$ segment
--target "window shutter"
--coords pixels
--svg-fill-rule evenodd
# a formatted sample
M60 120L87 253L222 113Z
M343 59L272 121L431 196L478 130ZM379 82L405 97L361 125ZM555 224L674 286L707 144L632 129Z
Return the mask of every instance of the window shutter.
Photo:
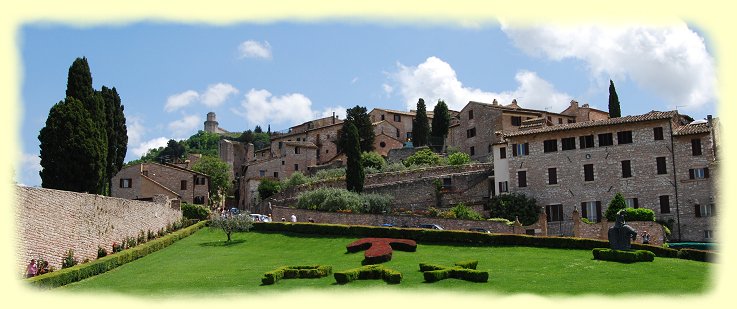
M601 210L601 203L600 201L596 201L596 204L597 218L596 222L601 222L602 213Z
M581 204L581 210L582 208L581 214L582 218L587 218L587 213L586 204L587 203L583 202Z
M581 149L585 148L585 140L584 136L580 136L582 137L579 137L579 148Z
M695 216L697 217L701 217L700 209L700 205L698 204L693 205L695 206Z
M529 147L528 143L525 143L524 146L524 155L529 155Z
M123 188L123 179L122 178L118 181L120 182L119 187L122 188Z
M695 179L695 174L694 169L689 169L689 179Z
M709 178L709 171L708 167L706 168L704 168L704 178Z
M503 191L502 182L499 182L498 185L500 194L501 193L505 191Z
M632 199L634 200L634 207L635 209L639 208L639 206L638 199L636 198Z
M550 222L551 220L551 207L550 205L546 205L546 218L547 222Z
M517 144L512 144L512 152L513 156L517 156Z

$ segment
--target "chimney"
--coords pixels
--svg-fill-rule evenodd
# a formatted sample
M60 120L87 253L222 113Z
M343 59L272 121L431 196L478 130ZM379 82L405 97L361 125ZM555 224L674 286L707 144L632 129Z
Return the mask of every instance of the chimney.
M570 106L574 108L578 108L578 102L574 100L571 100L570 105Z
M498 105L498 101L495 99L493 99L492 104L493 105Z
M335 124L335 119L336 115L335 117L335 112L333 112L332 115L332 124Z

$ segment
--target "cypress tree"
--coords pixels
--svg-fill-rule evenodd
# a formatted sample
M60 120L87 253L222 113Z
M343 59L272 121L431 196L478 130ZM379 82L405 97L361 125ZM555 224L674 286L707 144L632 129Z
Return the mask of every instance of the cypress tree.
M105 179L107 180L108 190L112 184L109 183L118 171L122 168L127 150L127 145L128 139L126 121L124 113L124 107L121 103L121 99L115 87L111 89L103 86L100 92L105 106L107 125L107 166Z
M348 137L346 133L346 123L349 122L354 124L358 131L359 137L360 148L362 152L371 152L374 148L375 135L373 125L367 112L365 107L355 106L355 107L347 109L346 118L338 140L338 151L345 151L346 143Z
M432 130L431 137L443 140L442 139L448 134L450 122L450 115L447 106L443 100L439 100L434 109L432 123Z
M361 193L363 190L365 174L361 161L361 153L358 129L352 122L347 122L347 124L343 126L346 137L345 152L347 157L346 178L346 189L354 192Z
M73 97L82 100L94 94L94 92L90 70L86 57L77 58L70 67L68 73L66 96L69 97Z
M430 132L430 129L427 116L425 102L421 97L417 103L417 109L415 119L413 120L412 135L412 141L414 147L424 146L428 144L428 136Z
M609 116L610 118L614 118L621 117L621 113L620 104L616 90L612 80L610 80L609 93L609 103L608 101Z
M39 172L42 182L42 187L46 188L98 194L103 192L105 185L104 177L106 168L105 164L107 153L106 145L98 142L104 138L104 132L92 119L81 101L73 97L67 97L64 101L60 101L51 108L45 126L39 133L41 165L43 169Z

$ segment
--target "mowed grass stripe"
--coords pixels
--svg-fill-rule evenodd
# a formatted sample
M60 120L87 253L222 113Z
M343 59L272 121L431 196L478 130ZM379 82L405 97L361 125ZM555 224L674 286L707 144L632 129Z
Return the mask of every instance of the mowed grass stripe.
M528 293L544 295L617 294L642 294L675 295L704 293L709 287L710 271L714 264L676 259L658 258L652 263L625 264L593 260L591 251L524 247L479 247L418 243L417 252L394 251L392 261L382 264L403 273L402 284L388 285L382 281L360 281L338 286L332 276L318 279L282 280L274 285L262 286L260 279L265 272L287 265L331 265L336 272L361 266L364 252L346 253L345 246L357 238L251 232L235 234L231 243L225 244L225 234L206 228L164 249L100 275L60 288L65 291L102 291L138 295L165 296L185 293L190 294L243 294L266 293L307 288L325 290L346 290L368 287L395 289L419 289L501 293ZM422 273L418 271L418 263L423 262L452 266L455 261L478 259L478 269L490 271L489 283L474 283L452 279L425 284Z

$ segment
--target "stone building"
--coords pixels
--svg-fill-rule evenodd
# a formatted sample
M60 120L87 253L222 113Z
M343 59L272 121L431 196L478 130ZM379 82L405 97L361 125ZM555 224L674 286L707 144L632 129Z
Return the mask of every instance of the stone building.
M501 105L495 100L491 103L486 103L471 101L452 119L445 145L454 147L470 155L472 160L483 162L489 161L492 151L492 145L499 141L494 132L501 131L514 131L541 124L545 126L551 126L576 122L579 114L598 119L602 112L589 108L587 104L585 110L579 109L574 100L565 113L555 113L544 111L521 108L514 99L509 105Z
M517 192L533 197L546 209L550 228L572 223L571 215L576 208L581 216L593 222L600 222L609 202L618 191L623 194L629 207L652 209L657 219L672 226L671 239L697 241L715 241L713 219L715 212L714 178L717 168L714 120L686 124L676 111L664 112L654 111L646 114L594 121L567 123L551 126L541 124L523 129L499 132L499 141L493 144L496 192Z
M206 117L207 119L204 123L204 130L205 132L221 134L225 134L230 133L230 132L226 130L219 127L219 123L216 119L216 114L213 112L209 112Z
M140 163L122 168L112 179L111 196L128 199L143 200L152 200L154 195L161 194L171 199L177 199L188 203L205 204L209 201L209 187L210 181L209 176L195 171L170 164L148 163Z
M398 129L392 133L395 135L393 137L403 143L407 141L411 141L412 133L413 121L417 113L413 112L409 112L377 108L375 108L369 112L369 116L372 123L377 123L384 122ZM432 112L427 112L428 121L431 121L432 117ZM384 133L388 135L388 131Z

